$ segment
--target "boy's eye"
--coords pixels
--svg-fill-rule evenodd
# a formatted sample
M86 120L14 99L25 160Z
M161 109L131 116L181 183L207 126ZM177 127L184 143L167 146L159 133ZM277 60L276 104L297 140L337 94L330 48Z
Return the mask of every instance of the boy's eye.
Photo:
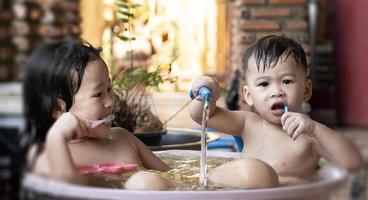
M282 83L285 84L290 84L294 81L290 80L283 80Z
M112 91L112 87L111 86L107 88L107 92L111 92Z
M268 86L268 82L262 82L258 84L257 85L257 86L264 87Z

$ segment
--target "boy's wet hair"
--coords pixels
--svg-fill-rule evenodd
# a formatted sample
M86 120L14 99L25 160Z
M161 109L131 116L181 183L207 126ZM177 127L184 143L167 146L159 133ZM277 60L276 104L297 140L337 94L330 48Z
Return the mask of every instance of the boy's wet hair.
M65 101L66 105L66 112L70 109L74 100L74 96L79 89L87 63L100 58L101 49L92 47L91 45L83 41L74 41L69 39L45 44L34 51L28 60L24 68L23 87L24 112L27 124L26 127L28 133L34 135L34 142L41 144L44 142L48 130L56 120L52 116L56 106L56 99L59 98Z
M285 56L284 60L291 55L295 60L298 66L303 68L301 69L308 75L308 67L306 59L306 55L304 50L300 44L293 40L282 36L271 35L262 38L253 45L247 49L243 56L242 60L243 66L244 78L246 78L246 74L248 70L248 64L249 58L253 55L255 59L258 71L262 70L264 72L268 68L273 68L277 63L282 56ZM261 66L261 62L264 64Z

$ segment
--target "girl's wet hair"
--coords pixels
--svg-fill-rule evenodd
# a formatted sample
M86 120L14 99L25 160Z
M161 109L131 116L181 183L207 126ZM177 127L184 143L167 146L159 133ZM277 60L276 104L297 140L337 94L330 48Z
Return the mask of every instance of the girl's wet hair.
M301 45L291 39L281 36L272 35L261 38L253 46L249 47L243 56L242 60L244 73L244 79L248 69L248 62L249 58L253 55L255 59L258 71L262 70L264 72L268 68L273 68L277 63L282 56L286 56L282 59L286 59L290 54L295 60L299 68L300 66L308 75L308 69L305 52Z
M33 143L43 144L48 130L55 121L52 114L56 106L56 99L59 98L65 101L67 112L73 104L75 94L79 89L87 63L100 58L101 49L92 47L91 45L83 41L62 40L40 46L37 50L35 50L28 60L24 68L23 87L23 91L24 111L27 124L26 129L28 133L34 136Z

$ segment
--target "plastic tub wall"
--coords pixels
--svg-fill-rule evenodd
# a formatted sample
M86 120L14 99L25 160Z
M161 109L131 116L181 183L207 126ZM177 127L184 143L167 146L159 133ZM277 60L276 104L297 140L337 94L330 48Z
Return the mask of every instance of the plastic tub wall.
M245 199L250 200L287 199L319 199L324 200L329 199L331 193L339 189L347 181L347 172L333 167L324 167L318 171L322 177L320 181L299 185L274 188L241 190L209 191L138 191L100 188L76 185L47 179L33 174L26 174L23 181L24 195L25 199L104 199L113 200L117 199L126 200L150 200L154 199L167 200L194 200L198 199L205 200L220 200L224 199L231 200L241 200ZM199 156L201 151L183 150L168 150L163 153L167 155L179 155L184 157L191 156ZM240 153L232 152L224 152L210 151L207 156L218 157L239 157Z

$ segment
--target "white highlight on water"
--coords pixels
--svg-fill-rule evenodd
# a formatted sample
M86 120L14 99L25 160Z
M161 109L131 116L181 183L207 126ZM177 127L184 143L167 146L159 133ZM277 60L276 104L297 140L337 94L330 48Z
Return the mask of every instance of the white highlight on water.
M207 126L209 115L209 109L210 103L208 100L204 100L204 105L202 117L202 122L201 141L201 148L200 167L200 173L199 182L200 188L201 190L205 190L207 186L207 165L206 161L207 157Z

